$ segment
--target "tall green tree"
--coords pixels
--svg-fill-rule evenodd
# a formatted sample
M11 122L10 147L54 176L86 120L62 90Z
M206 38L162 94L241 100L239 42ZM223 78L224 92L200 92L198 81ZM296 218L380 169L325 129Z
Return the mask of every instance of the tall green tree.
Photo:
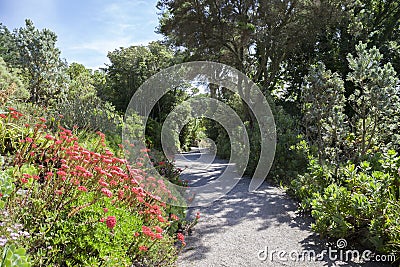
M69 88L67 97L72 98L80 97L83 98L91 96L97 94L95 86L95 80L94 75L90 69L85 68L85 66L81 64L77 63L73 63L68 67L67 72L69 80Z
M392 140L392 136L398 132L399 124L398 120L400 112L399 105L400 98L399 83L396 72L391 64L382 62L383 56L376 47L368 49L366 44L360 42L356 47L357 52L356 56L349 54L348 57L349 66L351 70L347 77L348 81L352 82L355 89L353 93L349 96L349 105L355 113L351 121L353 130L357 138L357 151L362 158L373 146L384 144L389 144Z
M67 81L65 73L66 67L66 63L61 60L60 55L60 51L56 46L57 37L55 33L47 29L39 30L36 28L31 20L25 20L26 26L15 30L15 38L19 53L19 64L28 79L28 89L30 92L30 101L46 105L64 97L67 89Z
M4 25L0 23L0 55L7 64L11 67L17 67L19 62L19 53L15 38L15 35Z
M337 71L344 80L351 70L348 65L347 56L350 52L354 56L357 52L355 48L360 41L367 44L369 48L375 47L380 50L383 56L383 62L391 62L396 72L400 72L400 56L399 52L400 36L400 1L372 0L367 0L361 1L342 1L341 8L343 11L338 19L338 23L327 29L318 36L318 40L311 52L310 58L313 58L318 61L323 61L330 70ZM354 90L350 83L346 82L346 87L347 95L350 95ZM299 61L293 65L298 66Z
M324 63L319 63L311 67L310 71L306 78L302 90L302 105L303 119L307 140L313 145L317 147L318 158L321 165L326 161L335 166L339 166L339 163L342 159L341 154L345 139L348 133L348 121L347 117L344 113L346 103L344 83L338 74L326 69Z
M144 82L151 76L155 74L162 69L171 66L173 62L173 51L166 46L158 42L152 42L147 46L133 46L126 48L120 48L108 53L108 57L111 63L106 70L107 86L100 88L98 93L101 98L114 104L118 111L125 112L130 100L133 95L143 82Z
M331 1L291 1L287 0L281 1L236 0L232 1L224 0L199 0L192 2L181 0L159 0L158 7L162 13L160 21L159 32L165 35L174 46L182 46L191 52L191 59L202 59L218 61L232 66L252 77L253 81L261 83L265 90L272 90L282 74L282 63L297 53L301 53L305 48L313 45L320 30L331 22L323 17L330 13L339 12L340 8Z

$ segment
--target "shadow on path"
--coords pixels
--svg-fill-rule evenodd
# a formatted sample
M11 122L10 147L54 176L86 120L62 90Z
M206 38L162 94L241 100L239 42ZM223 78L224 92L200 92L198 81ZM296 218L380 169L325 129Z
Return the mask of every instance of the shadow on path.
M178 266L308 266L391 266L378 263L359 263L351 261L345 261L345 255L342 256L343 261L330 259L327 254L317 261L308 259L313 252L318 256L330 246L310 230L312 219L308 216L301 216L296 212L297 206L296 202L288 197L282 190L264 182L260 188L253 192L248 192L250 178L245 177L240 179L238 183L228 194L209 205L202 207L191 208L188 213L188 217L193 218L196 212L200 212L201 218L192 235L187 237L187 245L180 256L178 262ZM215 158L204 151L180 154L176 158L177 167L186 168L182 175L182 179L187 179L191 187L212 183L225 169L229 164L225 161ZM340 259L340 255L338 251L334 256ZM330 245L331 249L336 249L335 245ZM277 252L286 253L279 256ZM266 258L264 261L258 257Z

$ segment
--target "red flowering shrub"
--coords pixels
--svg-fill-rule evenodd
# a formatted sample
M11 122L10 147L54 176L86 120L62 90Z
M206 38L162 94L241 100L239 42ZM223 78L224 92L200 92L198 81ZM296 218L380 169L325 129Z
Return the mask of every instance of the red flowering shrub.
M172 224L180 218L175 213L183 217L183 209L169 206L161 202L154 192L150 194L143 189L141 182L145 181L154 184L157 192L172 197L171 192L165 187L164 182L148 175L141 161L131 164L124 159L118 157L106 147L104 134L98 132L98 138L90 150L81 144L81 140L71 130L61 127L51 130L44 124L50 121L43 118L36 123L27 126L17 133L12 133L19 139L9 147L8 139L12 128L8 121L20 119L23 115L12 109L0 118L4 130L0 134L0 156L7 150L14 152L11 172L15 180L15 189L6 200L5 208L17 222L21 222L32 237L26 245L35 262L47 265L56 265L66 261L70 265L98 265L106 258L114 261L117 266L129 266L136 262L145 262L156 265L166 265L175 258L173 245L176 238ZM103 218L105 211L113 215ZM50 245L54 250L46 250ZM97 263L88 262L89 258ZM42 251L47 251L44 258ZM2 135L6 132L7 136Z

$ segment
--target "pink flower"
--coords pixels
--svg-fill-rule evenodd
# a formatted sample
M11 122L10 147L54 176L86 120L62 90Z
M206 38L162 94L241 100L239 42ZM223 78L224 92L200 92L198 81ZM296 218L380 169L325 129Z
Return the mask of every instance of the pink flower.
M54 138L54 137L48 134L46 134L45 139L49 140L53 140Z
M113 229L115 227L117 220L116 222L116 217L114 216L108 216L106 220L106 224L109 229Z
M101 186L108 187L109 185L109 184L105 182L105 181L101 179L100 181L99 179L99 183Z
M103 210L106 214L108 212L108 208L103 208Z
M61 176L65 176L68 174L64 171L57 171L57 175Z
M148 247L143 245L144 246L140 246L139 248L139 251L148 251Z
M24 178L21 178L21 182L25 184L26 183L28 183L28 178L27 180L24 176Z
M64 142L62 140L58 140L54 143L57 145L62 144Z
M27 137L26 140L26 142L32 143L33 141L33 139L29 137Z
M157 233L155 236L156 239L162 239L163 237L161 233Z
M102 187L101 192L107 196L107 197L111 198L112 197L112 193L109 189L105 188L103 188Z
M157 226L155 226L155 229L157 233L162 233L163 231L161 227Z
M84 167L80 166L76 166L75 168L77 171L86 172L87 171Z
M165 222L165 219L160 215L157 216L158 221L162 223Z
M178 233L177 235L177 239L183 242L185 239L184 235L182 233Z
M177 235L177 239L181 241L183 246L185 246L186 245L185 240L185 238L183 234L182 233L178 233Z
M84 186L78 186L78 190L80 191L87 192L88 191L86 187Z
M155 234L149 227L145 226L142 226L142 230L143 234L144 234L152 238L156 237L155 236Z

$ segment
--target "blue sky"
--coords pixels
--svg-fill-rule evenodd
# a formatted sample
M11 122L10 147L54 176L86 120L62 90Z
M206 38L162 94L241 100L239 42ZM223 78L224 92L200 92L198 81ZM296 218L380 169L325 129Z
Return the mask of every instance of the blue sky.
M58 38L57 46L61 49L62 55L69 63L78 62L90 68L104 67L104 63L108 63L107 52L123 47L141 44L145 45L150 41L159 40L163 37L155 33L155 28L158 24L158 18L156 6L156 0L111 0L107 1L101 0L72 0L68 1L62 0L0 0L0 22L7 26L10 30L24 26L26 18L30 18L38 29L48 28L57 34Z

